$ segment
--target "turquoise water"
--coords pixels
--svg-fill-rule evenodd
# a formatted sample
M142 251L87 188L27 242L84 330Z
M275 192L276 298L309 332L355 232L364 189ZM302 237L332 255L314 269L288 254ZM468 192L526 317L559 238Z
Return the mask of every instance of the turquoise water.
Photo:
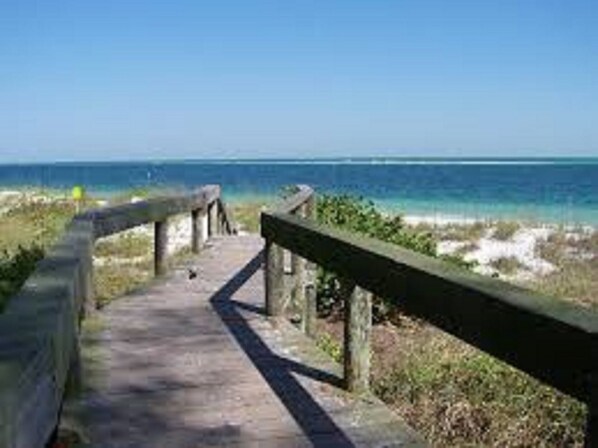
M221 184L228 200L268 200L276 196L284 186L297 183L312 184L319 192L344 193L362 196L372 200L386 209L413 215L444 215L485 218L523 219L567 224L578 223L598 225L598 158L505 158L485 159L467 158L453 159L431 158L377 158L365 159L336 159L167 161L112 163L67 163L24 165L0 165L0 188L31 187L69 190L74 184L83 184L94 195L112 194L133 188L164 187L179 189L190 189L198 185L209 183Z

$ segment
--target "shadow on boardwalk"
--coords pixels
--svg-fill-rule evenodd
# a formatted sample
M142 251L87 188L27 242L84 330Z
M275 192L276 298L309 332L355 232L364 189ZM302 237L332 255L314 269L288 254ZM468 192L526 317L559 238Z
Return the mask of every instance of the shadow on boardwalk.
M263 253L261 252L232 277L210 300L213 307L239 345L286 408L314 446L354 446L351 441L304 388L294 376L293 373L308 377L318 381L340 386L341 379L334 375L281 357L274 353L254 330L239 310L244 310L264 315L264 309L253 305L233 300L232 297L252 276L257 274L262 264Z
M197 261L198 280L190 281L184 269L114 303L101 313L101 328L86 335L84 358L86 393L74 405L74 419L81 417L81 426L73 419L74 428L92 448L230 447L288 447L419 446L411 432L396 416L373 397L354 398L338 389L341 380L332 373L338 367L317 350L312 342L286 321L269 321L263 314L262 241L256 238L235 237L216 241L215 249L204 253Z

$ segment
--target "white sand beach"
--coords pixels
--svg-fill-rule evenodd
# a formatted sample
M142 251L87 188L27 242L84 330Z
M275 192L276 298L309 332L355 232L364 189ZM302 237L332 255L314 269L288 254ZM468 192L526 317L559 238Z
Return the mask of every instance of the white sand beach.
M574 242L590 235L597 230L587 225L573 226L562 226L554 224L532 222L484 220L446 215L423 216L419 215L406 215L403 220L409 225L417 228L423 225L432 230L439 239L438 250L439 254L461 254L466 261L472 261L476 263L474 270L480 274L498 276L504 279L523 282L538 279L555 271L557 267L542 257L539 248L542 243L547 241L553 235L562 235L566 241ZM463 234L474 226L478 226L478 231L472 233L469 238L452 238L449 230L460 229ZM501 272L496 266L502 260L509 260L517 267L510 273ZM496 237L497 230L506 223L513 226L514 231L507 237ZM576 247L569 247L570 257L593 258L596 254L580 252Z
M482 220L464 216L436 215L431 216L419 215L405 215L402 220L411 227L422 227L434 233L438 240L438 253L443 254L460 254L465 260L477 263L474 270L480 274L495 276L512 281L523 282L540 278L555 271L558 267L542 257L538 247L554 234L564 235L564 240L573 243L597 231L589 226L576 226L564 227L553 224L524 222L508 222L514 225L511 236L497 238L498 228L505 225L505 221ZM29 203L44 203L69 200L66 196L53 193L34 191L5 190L0 192L0 216L13 208ZM191 236L191 218L186 215L179 215L169 220L167 250L169 254L174 254L189 247ZM129 235L134 235L146 238L150 249L153 236L153 225L145 225L108 237L103 241L116 241ZM585 253L573 245L566 250L573 257L590 259L597 254ZM131 259L96 257L97 264L131 262ZM506 260L515 267L508 272L499 269L500 263ZM107 206L109 202L105 200L98 200L95 205L99 207ZM452 237L456 231L468 234L465 239L462 234L459 238ZM136 196L129 199L132 204L144 199ZM207 225L204 226L203 240L207 239Z

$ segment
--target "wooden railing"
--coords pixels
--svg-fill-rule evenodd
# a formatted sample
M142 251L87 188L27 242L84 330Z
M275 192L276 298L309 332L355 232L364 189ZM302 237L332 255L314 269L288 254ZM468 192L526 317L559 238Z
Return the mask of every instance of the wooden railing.
M192 219L191 249L195 252L199 251L203 242L202 234L234 233L234 226L221 199L220 186L205 186L192 194L154 199L136 203L84 212L73 219L58 243L53 246L0 316L0 448L24 448L43 447L52 436L57 426L65 393L69 390L76 390L80 379L79 348L78 336L81 319L95 308L93 297L93 248L96 240L143 224L154 223L155 229L154 247L155 275L165 273L167 222L170 216L190 212Z
M289 207L263 213L261 217L261 232L266 242L266 301L268 315L282 316L289 292L284 288L283 248L342 277L346 296L344 369L347 388L356 391L367 389L369 378L369 337L371 322L371 294L393 301L403 310L430 323L546 383L586 403L588 407L586 446L598 446L598 315L594 312L567 302L542 296L499 280L482 276L427 256L373 239L359 236L319 224L296 213L298 202L309 200L313 209L313 192L303 186L297 195L288 199ZM304 295L303 309L315 310L315 297L312 284L298 284L294 287L313 292ZM314 318L305 310L304 317Z

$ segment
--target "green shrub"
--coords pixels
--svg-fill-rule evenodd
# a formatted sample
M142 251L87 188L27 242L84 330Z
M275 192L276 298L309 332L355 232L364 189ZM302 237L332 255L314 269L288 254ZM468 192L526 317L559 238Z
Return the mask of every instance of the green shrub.
M319 348L330 356L334 361L339 363L343 361L343 348L340 343L335 340L329 333L323 333L317 338L316 344Z
M367 201L361 198L347 195L323 195L318 198L317 207L317 216L318 222L393 244L430 256L440 258L454 264L468 268L472 266L472 263L464 261L462 257L455 255L438 255L436 250L437 242L431 233L418 231L406 225L400 215L386 215L377 210L372 201ZM318 275L318 310L321 315L326 315L341 307L343 300L336 275L319 268ZM393 305L385 302L377 301L377 305L374 309L374 321L381 321L386 319Z
M44 251L38 244L27 248L20 246L14 254L10 254L5 250L0 257L0 310L3 309L10 297L17 292L25 281L33 271L38 261L42 259L44 255Z

